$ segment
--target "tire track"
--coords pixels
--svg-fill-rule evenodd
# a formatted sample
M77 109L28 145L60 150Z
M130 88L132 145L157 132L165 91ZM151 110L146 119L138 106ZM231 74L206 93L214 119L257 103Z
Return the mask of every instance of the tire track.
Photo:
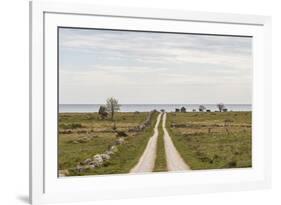
M164 133L164 142L166 154L167 166L168 171L175 171L190 170L190 167L186 164L182 158L174 145L170 136L166 128L166 113L164 113L163 116L162 126Z
M138 162L130 171L130 173L136 173L151 172L153 171L156 157L157 142L158 136L158 127L161 119L162 113L160 113L157 118L157 120L154 129L154 133L152 137L150 137L144 152L140 158Z

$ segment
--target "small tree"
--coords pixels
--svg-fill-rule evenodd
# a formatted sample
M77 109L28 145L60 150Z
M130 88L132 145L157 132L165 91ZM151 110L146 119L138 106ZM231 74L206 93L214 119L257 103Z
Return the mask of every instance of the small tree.
M200 105L199 108L200 113L201 112L205 112L203 111L207 109L206 108L204 105Z
M100 115L101 119L103 119L107 117L108 116L108 112L106 111L106 107L103 105L101 105L99 109L98 114Z
M110 99L109 97L106 101L106 108L109 113L111 113L111 120L115 119L114 118L115 111L116 112L120 110L120 105L118 104L118 100L112 97Z
M226 106L222 103L218 103L220 104L217 104L217 106L220 112L222 112L225 107Z

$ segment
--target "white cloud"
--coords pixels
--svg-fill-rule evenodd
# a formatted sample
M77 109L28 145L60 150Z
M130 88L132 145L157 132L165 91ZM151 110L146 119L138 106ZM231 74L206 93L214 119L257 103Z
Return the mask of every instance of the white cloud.
M134 101L135 95L130 98L126 97L124 93L134 88L138 90L138 93L147 93L154 96L153 91L157 87L157 93L164 93L164 90L169 90L169 86L177 86L179 91L181 87L194 86L199 90L206 89L207 84L210 90L217 89L217 85L225 87L225 92L222 92L221 101L229 101L231 98L229 93L237 93L241 92L239 99L240 103L250 102L251 95L247 94L251 88L252 71L251 38L215 36L168 34L133 32L68 29L62 29L60 33L60 79L61 101L65 103L97 103L95 97L89 98L86 93L93 93L94 88L107 89L110 85L113 91L101 93L96 92L96 96L108 94L112 92L124 97L127 101L124 103L130 103L130 99ZM211 97L197 96L197 101L208 101ZM138 96L144 98L148 95ZM148 97L147 104L151 100ZM178 95L173 92L173 96ZM70 100L76 102L67 102Z

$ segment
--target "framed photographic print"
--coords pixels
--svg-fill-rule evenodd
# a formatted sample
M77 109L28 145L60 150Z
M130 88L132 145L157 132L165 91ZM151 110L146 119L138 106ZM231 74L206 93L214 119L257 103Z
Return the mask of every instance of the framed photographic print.
M35 2L30 2L30 110L30 198L32 204L137 197L244 190L270 187L271 179L271 89L270 85L271 65L271 17L261 16L149 9L107 7L82 4Z

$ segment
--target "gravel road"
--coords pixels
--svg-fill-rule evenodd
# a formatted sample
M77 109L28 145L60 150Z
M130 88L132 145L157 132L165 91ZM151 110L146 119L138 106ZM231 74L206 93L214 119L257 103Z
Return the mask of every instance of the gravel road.
M157 118L157 121L154 128L154 133L152 137L149 140L146 147L144 152L138 162L135 167L133 167L130 171L130 173L135 173L152 172L154 167L156 156L157 143L158 135L158 127L161 119L162 113L160 113Z
M190 170L190 168L184 161L175 147L169 134L166 128L166 113L164 113L163 117L162 126L164 133L164 142L166 154L167 166L168 171L175 171Z

